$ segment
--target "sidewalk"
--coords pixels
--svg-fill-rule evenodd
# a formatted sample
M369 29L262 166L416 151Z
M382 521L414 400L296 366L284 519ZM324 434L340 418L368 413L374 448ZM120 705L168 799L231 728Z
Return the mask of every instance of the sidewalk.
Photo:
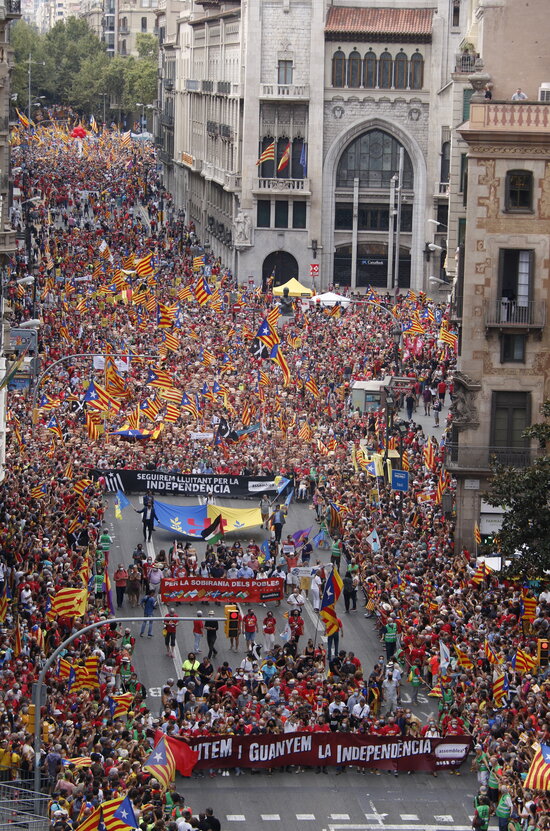
M449 412L449 408L451 401L447 393L445 404L442 410L439 414L439 427L434 427L434 417L433 413L429 416L424 415L424 406L423 401L419 400L416 412L413 412L413 421L422 427L426 436L434 436L439 443L444 432ZM401 419L407 421L406 407L404 407L396 414L396 420Z

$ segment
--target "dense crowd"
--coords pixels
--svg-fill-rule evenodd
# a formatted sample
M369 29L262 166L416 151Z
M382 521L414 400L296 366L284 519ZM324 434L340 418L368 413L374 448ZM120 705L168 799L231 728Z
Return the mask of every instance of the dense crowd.
M518 647L535 655L537 636L549 633L550 594L537 585L534 618L522 618L522 588L491 573L473 581L475 562L471 552L454 550L452 514L445 507L444 443L433 442L414 421L415 409L437 415L452 393L453 349L439 336L447 312L422 294L399 297L394 308L385 297L333 312L296 302L292 316L279 319L278 332L292 378L287 384L278 363L259 357L255 333L274 303L271 293L239 287L231 272L212 256L196 272L199 249L195 232L158 181L153 151L125 146L117 131L84 141L81 148L54 126L13 141L15 178L28 208L14 209L14 223L31 222L28 252L37 278L33 288L16 282L28 272L23 251L13 261L7 288L15 323L39 316L39 359L42 372L61 358L79 353L134 355L110 368L76 357L55 365L45 378L35 414L25 391L10 391L6 477L0 488L0 590L8 593L1 642L0 780L30 780L33 772L32 742L28 732L31 685L45 659L75 628L108 615L107 570L115 580L103 527L104 502L100 484L89 482L89 467L286 475L302 500L311 500L331 544L331 559L344 577L346 608L364 605L378 627L385 652L373 668L362 666L361 657L338 649L337 637L329 639L328 655L316 644L303 642L302 595L288 575L289 558L274 544L271 558L248 546L209 548L203 559L188 549L166 553L163 564L174 574L232 575L244 568L259 576L282 573L289 587L289 622L284 644L277 645L267 611L251 634L242 620L245 647L259 639L265 646L262 657L250 650L233 666L212 664L216 644L201 661L191 652L181 680L164 685L161 712L152 712L132 661L133 634L111 624L75 639L47 674L48 696L43 711L43 782L52 795L51 822L56 831L78 826L101 801L128 792L145 829L219 828L211 812L199 817L178 794L165 794L141 766L150 752L155 729L182 736L292 732L298 730L357 732L379 735L474 735L474 765L480 783L479 814L496 810L500 827L549 828L545 794L521 788L537 742L548 741L547 680L537 669L521 674L511 661ZM408 420L399 464L410 469L411 488L401 502L367 461L378 453L379 467L400 444L381 412L362 414L351 406L350 386L354 380L408 375L411 384L404 394ZM124 579L131 605L156 597L159 569L140 554ZM50 606L58 590L91 586L88 609L81 619L51 616ZM147 382L150 362L141 355L160 355L154 367L166 371L197 409L184 411ZM440 713L425 725L399 701L404 680L435 697ZM82 402L92 379L118 402L97 420ZM237 429L257 421L261 427L236 443L203 438L215 432L221 418ZM112 432L127 424L156 432L156 438L125 443ZM503 700L494 701L492 653L506 673L508 688ZM197 303L193 290L205 265L215 302ZM132 692L132 703L120 717L114 716L113 695ZM396 322L408 322L398 357L390 333ZM97 668L80 684L70 679L68 666ZM135 263L153 254L153 274L135 275ZM325 576L321 567L309 594L315 608ZM293 556L309 563L314 547L309 543ZM442 644L450 649L449 665L441 667Z

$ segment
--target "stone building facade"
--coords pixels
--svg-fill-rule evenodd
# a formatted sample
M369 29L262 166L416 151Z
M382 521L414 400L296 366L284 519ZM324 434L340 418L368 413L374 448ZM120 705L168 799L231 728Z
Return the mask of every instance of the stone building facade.
M295 276L322 289L333 284L385 288L427 288L431 277L446 280L446 241L450 140L453 124L453 72L471 18L468 0L428 0L373 4L319 0L251 0L226 2L183 0L177 13L175 41L167 46L176 63L171 93L160 79L157 141L164 146L169 117L164 108L173 97L174 146L163 157L165 182L213 251L233 266L240 279L259 282L274 273L277 283Z
M448 467L457 479L457 541L472 545L474 523L479 523L482 535L494 533L498 526L498 517L482 500L493 460L519 467L529 464L540 450L521 436L527 426L541 419L541 404L550 397L550 336L547 324L547 308L550 289L550 103L523 101L471 102L469 120L459 130L468 148L467 177L468 189L462 294L455 298L455 316L462 324L453 439L448 455Z

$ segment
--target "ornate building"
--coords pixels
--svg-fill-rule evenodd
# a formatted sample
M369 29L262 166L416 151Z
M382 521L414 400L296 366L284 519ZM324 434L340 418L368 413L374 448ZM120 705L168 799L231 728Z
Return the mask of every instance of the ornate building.
M479 522L482 535L495 531L495 511L483 502L482 494L490 474L492 460L519 467L529 464L539 449L521 436L526 427L540 419L541 404L550 397L550 339L547 323L547 308L550 285L550 103L521 101L471 103L469 120L459 130L468 148L468 189L462 294L455 295L455 315L461 322L461 341L453 442L449 452L448 466L458 480L458 540L471 544L475 522Z
M424 288L431 278L445 280L446 232L449 194L450 143L453 120L453 76L470 21L468 0L421 0L369 6L311 0L254 0L226 2L182 0L162 67L175 63L174 77L163 68L160 85L157 139L162 144L165 182L213 250L234 267L240 279L252 278L258 283L274 272L278 283L295 275L309 282L315 272L318 286L339 285ZM174 150L165 143L171 117L174 125Z

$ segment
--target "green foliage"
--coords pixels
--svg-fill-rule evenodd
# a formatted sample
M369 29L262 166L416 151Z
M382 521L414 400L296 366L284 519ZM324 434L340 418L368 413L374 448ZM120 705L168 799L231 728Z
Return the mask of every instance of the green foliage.
M138 33L136 37L136 45L139 59L152 59L156 60L158 56L158 40L156 36L148 33Z
M15 52L15 65L12 77L12 91L17 94L17 107L26 109L28 98L28 59L31 54L32 87L31 92L33 100L45 95L44 104L68 104L86 117L93 112L100 121L103 111L103 94L107 95L106 115L108 120L113 114L109 109L136 111L135 103L151 104L156 97L157 85L156 79L158 46L156 37L149 34L137 34L138 57L108 57L104 45L91 30L83 19L73 18L57 23L46 35L41 35L36 28L20 20L12 27L12 42Z
M511 557L512 561L508 571L512 575L541 579L550 568L550 456L544 455L537 459L528 467L520 469L497 465L487 493L483 496L492 506L503 506L505 510L502 526L498 534L499 548L504 560ZM546 422L528 428L525 435L531 438L537 438L544 449L550 434L550 424ZM550 415L550 402L546 402L542 411L547 419Z

